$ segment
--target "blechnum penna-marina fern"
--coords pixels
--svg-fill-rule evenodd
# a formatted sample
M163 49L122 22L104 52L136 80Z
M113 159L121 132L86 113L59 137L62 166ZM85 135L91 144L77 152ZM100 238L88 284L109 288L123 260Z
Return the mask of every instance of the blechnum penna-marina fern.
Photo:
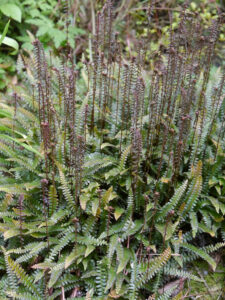
M2 252L0 296L4 299L58 299L72 296L82 299L104 299L108 297L123 299L161 299L160 289L172 278L200 280L187 270L191 260L198 258L205 259L214 270L217 264L209 254L224 246L224 188L214 189L213 181L219 173L224 183L224 109L224 71L219 69L215 79L210 74L220 23L220 15L206 31L195 18L185 8L182 12L178 28L170 33L168 50L153 57L146 44L139 42L137 56L128 58L124 56L119 36L114 31L112 2L108 0L96 19L96 32L91 41L91 52L89 58L82 60L79 68L75 63L73 49L68 49L58 58L47 54L38 40L34 40L34 53L28 58L20 54L18 60L18 71L23 83L14 87L11 95L5 96L0 103L1 129L0 137L1 167L2 176L0 181L1 201L0 223ZM214 237L215 245L197 245L207 235ZM153 5L148 12L150 18L155 9ZM167 291L169 298L174 292Z

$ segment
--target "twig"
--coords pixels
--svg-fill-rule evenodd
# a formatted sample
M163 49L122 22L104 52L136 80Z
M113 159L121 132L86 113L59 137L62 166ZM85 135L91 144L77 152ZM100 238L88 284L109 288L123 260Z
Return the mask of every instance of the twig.
M199 269L195 266L194 267L196 270L198 274L204 283L206 288L207 288L208 292L212 298L212 294L208 285L201 273Z

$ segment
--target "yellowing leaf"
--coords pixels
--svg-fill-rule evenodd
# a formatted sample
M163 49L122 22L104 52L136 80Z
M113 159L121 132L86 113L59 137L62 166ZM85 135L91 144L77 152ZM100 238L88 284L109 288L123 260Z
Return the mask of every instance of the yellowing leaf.
M114 216L117 221L124 212L124 209L119 207L116 207L114 212Z
M112 200L117 197L117 195L114 191L113 193L113 187L111 186L104 194L102 198L103 203L106 204L110 202Z
M18 229L14 228L10 229L4 232L3 235L5 240L6 240L14 236L16 236L20 234L20 231Z
M86 208L86 205L89 200L89 196L85 194L82 194L80 197L80 205L83 210L87 209Z
M95 217L97 214L97 210L99 209L100 211L99 206L99 199L97 198L93 200L92 203L92 213Z
M49 262L45 262L37 264L36 264L31 267L34 269L41 269L45 270L50 269L54 267L55 263Z
M162 177L161 180L161 182L165 183L169 183L170 182L170 178L168 178Z

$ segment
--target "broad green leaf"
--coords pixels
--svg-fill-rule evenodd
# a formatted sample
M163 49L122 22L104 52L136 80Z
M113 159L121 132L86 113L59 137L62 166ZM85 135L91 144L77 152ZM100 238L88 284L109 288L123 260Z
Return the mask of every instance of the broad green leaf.
M146 212L148 212L152 207L153 209L154 205L153 203L148 203L146 208Z
M115 147L116 149L116 146L112 144L108 143L105 143L101 144L101 149L104 149L106 147Z
M22 14L21 9L16 5L12 3L8 3L0 5L0 11L5 15L19 22L21 22Z
M16 54L17 50L18 52L19 46L19 45L16 40L13 39L8 37L4 37L3 41L2 39L2 44L4 44L16 50L11 54ZM0 35L0 40L2 36L3 35Z
M109 171L110 172L105 173L105 177L106 181L109 177L114 177L114 179L116 175L117 176L120 172L121 171L117 168L114 168Z

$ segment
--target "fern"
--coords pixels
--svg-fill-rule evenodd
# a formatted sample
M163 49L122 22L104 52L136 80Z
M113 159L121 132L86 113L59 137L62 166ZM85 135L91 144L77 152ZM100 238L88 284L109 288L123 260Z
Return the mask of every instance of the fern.
M186 180L176 191L174 195L169 202L164 205L161 210L156 216L156 219L160 220L164 218L168 213L168 212L172 210L180 200L184 193L187 187L188 181Z
M216 268L216 263L205 251L194 246L190 244L184 243L183 242L180 246L192 252L197 256L201 257L204 260L208 262L213 269L214 271Z
M8 256L5 252L5 258L9 267L11 270L16 276L30 291L36 295L36 296L41 297L41 296L38 290L34 284L33 281L34 281L32 277L26 274L22 267L19 264L12 260L10 256ZM5 251L3 247L2 246L2 250Z

